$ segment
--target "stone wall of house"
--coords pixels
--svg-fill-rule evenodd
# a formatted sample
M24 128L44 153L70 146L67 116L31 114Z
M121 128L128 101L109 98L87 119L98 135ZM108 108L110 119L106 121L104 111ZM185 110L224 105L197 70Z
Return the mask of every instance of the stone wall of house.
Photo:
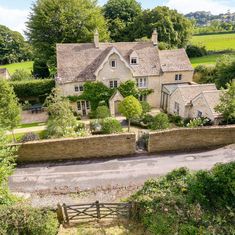
M149 138L148 148L148 152L153 153L153 152L174 151L181 151L195 149L200 149L207 148L215 146L221 146L230 144L235 143L235 125L232 126L208 127L189 129L191 128L182 128L176 129L150 133Z
M163 75L161 77L161 84L183 83L187 82L191 82L193 81L193 77L194 71L178 71L180 72L176 71L178 72L167 72L163 73ZM175 75L177 74L182 74L182 80L178 81L175 81Z
M96 158L100 158L116 156L122 156L134 154L136 149L135 134L130 133L122 133L124 134L104 135L79 138L60 139L50 140L38 141L19 144L18 157L18 162L30 162L43 161L60 160L77 159Z

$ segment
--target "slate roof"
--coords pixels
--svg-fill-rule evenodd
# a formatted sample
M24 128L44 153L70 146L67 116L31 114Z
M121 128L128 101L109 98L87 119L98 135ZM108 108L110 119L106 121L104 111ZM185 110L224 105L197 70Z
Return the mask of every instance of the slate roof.
M165 50L159 51L159 53L161 61L161 68L163 72L167 72L186 71L193 71L193 68L189 59L186 53L185 49L176 49L172 50Z
M156 76L160 75L162 71L169 71L174 68L174 71L182 71L193 70L193 69L184 49L169 51L160 51L154 46L152 42L119 42L117 43L100 43L98 48L95 47L94 43L68 44L57 44L57 82L62 84L66 83L83 81L94 81L96 78L94 74L99 67L110 52L114 47L119 52L133 70L133 76ZM138 54L139 60L138 65L130 65L130 54L134 51Z

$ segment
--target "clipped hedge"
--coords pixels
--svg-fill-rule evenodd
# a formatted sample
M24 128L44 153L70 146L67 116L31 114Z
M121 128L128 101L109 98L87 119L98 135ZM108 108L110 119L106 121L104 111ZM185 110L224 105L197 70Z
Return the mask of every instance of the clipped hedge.
M18 81L10 82L10 83L13 87L14 91L19 99L22 100L27 100L27 98L32 97L45 97L50 94L52 89L55 87L55 81L51 79L39 79L37 80Z
M20 234L44 235L56 235L58 231L58 223L57 219L56 214L52 212L45 209L39 209L21 205L15 205L11 206L0 206L0 234L5 235L16 235Z

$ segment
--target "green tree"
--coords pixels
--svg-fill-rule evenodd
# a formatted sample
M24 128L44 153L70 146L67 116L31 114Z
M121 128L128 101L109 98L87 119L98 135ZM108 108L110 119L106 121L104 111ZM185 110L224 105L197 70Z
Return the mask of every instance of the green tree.
M163 6L163 7L159 6L151 10L144 10L142 14L138 17L136 19L132 28L130 29L132 37L131 40L148 36L146 37L151 38L151 35L154 29L157 29L159 41L166 43L172 47L185 47L187 44L192 34L193 27L191 21L189 20L181 14L179 14L176 10L172 10L167 7Z
M109 36L106 23L101 11L100 7L97 6L97 1L91 0L38 0L33 6L27 24L27 35L35 50L36 57L46 62L50 69L55 67L56 63L56 43L73 43L90 42L93 40L93 36L95 29L98 29L101 41L107 40Z
M11 63L20 62L23 60L27 60L32 59L32 49L28 42L26 42L23 36L18 32L13 31L6 27L2 25L0 25L0 64L7 64Z
M230 85L228 85L227 90L223 90L223 95L221 95L220 99L220 103L216 106L215 110L220 113L221 113L223 117L227 124L231 122L232 123L234 123L235 121L235 82L234 82Z
M130 123L131 119L135 118L139 118L143 112L142 107L139 101L133 96L127 96L119 105L119 112L125 116L128 120L128 133L130 130Z
M129 80L125 82L120 84L120 86L118 88L119 91L123 97L131 96L131 95L137 98L139 93L138 90L136 83L136 82Z
M46 61L38 60L40 59L35 59L33 65L33 73L34 77L39 78L48 78L50 76L50 72L48 67L46 63Z
M169 120L167 114L163 113L161 113L157 114L154 118L153 121L150 126L151 129L154 130L160 130L167 129L169 126Z
M7 129L12 131L12 133L14 141L15 141L14 130L19 124L20 123L21 115L21 108L18 102L18 100L13 90L13 89L6 80L0 79L0 127Z
M109 0L104 6L104 15L108 22L109 32L110 30L111 35L110 35L112 40L117 41L130 41L129 29L133 24L134 21L137 16L141 14L141 5L135 0Z
M76 117L74 116L70 103L67 99L62 97L60 94L60 90L55 88L50 96L48 96L45 102L45 106L47 106L49 117L47 130L49 138L50 137L58 138L61 137L71 137L76 135L75 130L77 123Z
M109 108L105 105L101 105L103 106L98 106L98 108L96 110L96 118L100 119L104 119L105 118L110 117L110 112Z
M16 149L17 148L8 146L8 141L7 143L6 137L4 133L4 130L0 129L0 205L7 204L9 204L13 202L13 198L9 191L8 184L8 180L9 176L13 173L13 171L15 164L15 155Z
M18 81L29 80L33 79L32 73L31 75L28 71L27 71L23 69L17 69L11 77L11 81Z
M217 60L216 65L215 84L216 82L217 87L221 88L221 87L225 88L227 84L232 82L233 79L235 79L235 60L232 56L226 55Z

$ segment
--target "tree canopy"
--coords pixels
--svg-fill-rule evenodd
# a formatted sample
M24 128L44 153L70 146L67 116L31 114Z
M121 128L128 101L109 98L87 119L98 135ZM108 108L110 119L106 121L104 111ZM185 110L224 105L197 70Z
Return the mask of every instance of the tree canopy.
M6 27L7 26L0 25L0 64L7 64L24 61L32 58L32 49L28 42L26 42L24 38L19 32L13 31Z
M103 41L109 39L109 36L106 23L101 11L100 7L97 6L97 2L93 0L43 0L38 0L33 6L27 24L27 35L35 50L36 57L46 62L51 67L55 67L56 63L55 51L56 47L56 43L65 43L92 42L94 31L98 29L100 36L100 40Z
M129 41L130 37L129 33L129 29L133 24L133 23L136 18L136 17L140 15L142 10L140 4L135 0L109 0L104 6L104 15L108 22L108 25L110 33L111 39L115 41Z

